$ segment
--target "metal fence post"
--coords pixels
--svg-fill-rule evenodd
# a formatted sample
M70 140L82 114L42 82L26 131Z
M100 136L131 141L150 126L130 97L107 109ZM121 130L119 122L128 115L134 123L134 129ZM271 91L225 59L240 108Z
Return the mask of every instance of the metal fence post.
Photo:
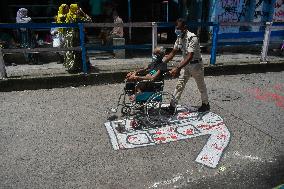
M216 25L214 22L213 27L213 32L212 43L211 52L210 63L211 65L215 65L216 61L216 59L217 46L218 38L219 26L218 22Z
M267 63L267 55L270 39L271 30L272 22L266 22L266 25L264 37L262 49L260 62L263 63Z
M80 38L80 43L82 54L82 60L83 70L84 74L87 74L88 68L87 69L86 56L85 40L84 25L83 23L79 23L78 26L79 26Z
M152 22L152 53L157 45L157 23L156 22Z
M132 30L131 23L130 21L129 32L129 39L131 43L132 40Z
M5 70L5 65L3 57L2 51L0 48L0 79L4 79L7 77L6 68Z
M132 19L131 18L131 11L132 13L131 8L131 2L132 1L128 0L128 21L131 25L132 20L131 22ZM132 37L132 29L130 24L129 29L129 39L131 43Z

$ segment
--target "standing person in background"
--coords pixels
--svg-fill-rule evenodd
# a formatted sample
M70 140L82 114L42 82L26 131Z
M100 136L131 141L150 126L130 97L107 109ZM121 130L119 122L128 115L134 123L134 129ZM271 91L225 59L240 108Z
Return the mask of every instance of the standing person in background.
M51 28L51 33L53 40L53 47L64 47L65 39L64 41L67 31L67 29L65 28ZM63 4L59 7L57 16L55 18L55 22L58 23L66 23L67 14L69 11L69 7L67 4ZM59 59L58 63L63 63L65 58L65 56L59 52L56 52L58 59Z
M25 48L34 48L35 46L35 39L32 30L29 28L20 28L18 31L19 36L20 40L20 47ZM28 10L25 8L21 8L17 11L16 22L17 23L29 23L33 20L29 17L28 16ZM24 53L25 59L29 64L33 64L36 63L34 57L34 55L30 53Z
M55 27L57 28L51 28L50 33L52 36L52 43L53 47L58 48L62 47L63 43L63 39L60 32L59 33L59 28ZM58 62L56 63L60 64L64 62L64 55L60 54L60 52L56 52L57 58L58 58ZM55 16L55 21L57 20L57 16ZM52 22L55 23L57 22Z
M66 21L67 15L69 11L69 6L67 4L63 4L59 7L58 12L58 14L56 19L56 23L66 23Z
M81 52L77 51L67 51L65 55L65 58L64 65L67 69L68 72L73 73L77 73L81 71L82 71L82 56ZM77 4L71 4L66 19L66 23L90 22L92 22L91 18L86 14L83 11ZM80 38L79 29L77 28L67 28L67 33L65 37L65 42L66 40L65 46L66 48L80 46ZM90 63L87 57L87 66L91 67L90 66Z
M177 39L171 52L164 61L166 63L173 59L173 58L181 49L183 58L177 67L172 69L170 72L171 75L175 77L179 76L179 78L174 92L174 96L177 101L180 99L181 95L185 88L186 84L191 76L195 79L198 88L201 95L202 105L198 109L199 113L200 112L210 111L210 106L208 101L208 97L206 85L204 79L204 69L200 51L200 46L198 38L195 34L188 31L185 19L180 18L176 22L176 27L175 32L177 36ZM175 113L175 107L170 106L170 111Z

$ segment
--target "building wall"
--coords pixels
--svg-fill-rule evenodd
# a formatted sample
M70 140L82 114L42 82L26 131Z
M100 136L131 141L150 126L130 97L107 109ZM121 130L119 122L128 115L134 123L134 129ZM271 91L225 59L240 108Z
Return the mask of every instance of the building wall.
M280 22L284 22L284 1L282 0L276 0L275 5L274 3L274 8L273 21L277 22L278 21Z
M279 21L284 21L283 0L210 0L210 6L209 21L216 22L242 22L246 21L251 22L256 22ZM224 27L220 29L220 33L234 32L245 31L258 31L264 29L259 27Z

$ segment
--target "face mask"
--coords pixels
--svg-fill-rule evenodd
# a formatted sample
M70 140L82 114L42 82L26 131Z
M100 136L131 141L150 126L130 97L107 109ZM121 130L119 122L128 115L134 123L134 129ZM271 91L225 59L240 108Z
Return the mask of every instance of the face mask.
M175 35L176 33L177 37L181 37L182 35L182 31L179 29L175 29Z

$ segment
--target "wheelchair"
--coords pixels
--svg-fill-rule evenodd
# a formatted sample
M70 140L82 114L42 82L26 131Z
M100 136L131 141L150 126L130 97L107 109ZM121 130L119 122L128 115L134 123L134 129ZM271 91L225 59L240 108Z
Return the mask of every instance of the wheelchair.
M159 127L167 124L172 119L176 112L176 108L173 113L169 111L169 107L170 103L176 107L176 101L173 95L167 92L163 91L164 85L164 81L141 81L137 82L125 82L124 92L120 95L115 109L112 109L112 112L116 112L121 107L120 111L122 116L132 119L131 123L133 128L136 129L155 127ZM136 94L137 88L142 85L147 86L146 89L141 92ZM135 97L130 101L130 96Z

